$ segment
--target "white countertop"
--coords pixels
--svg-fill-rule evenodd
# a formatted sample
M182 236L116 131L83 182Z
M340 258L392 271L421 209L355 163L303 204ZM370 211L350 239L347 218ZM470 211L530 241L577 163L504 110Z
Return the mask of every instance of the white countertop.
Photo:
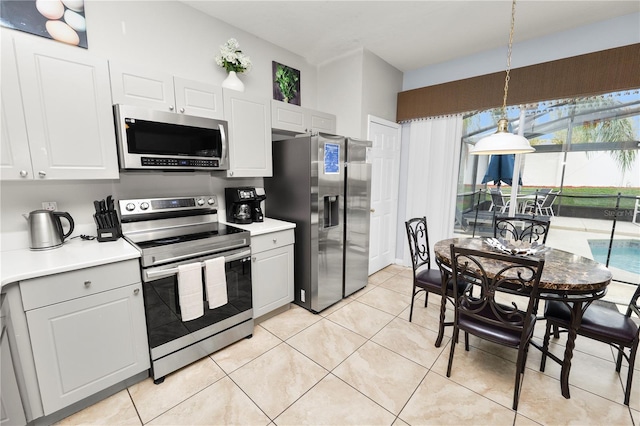
M22 249L0 252L0 285L4 286L17 281L79 269L126 260L140 258L140 252L122 238L109 242L87 241L79 238L75 238L65 242L61 247L53 249L40 251L34 251L27 249Z
M18 281L80 269L115 262L139 258L141 253L122 238L111 242L86 241L79 238L75 238L66 242L60 247L55 249L39 251L34 251L27 249L20 249L0 252L0 285L3 286ZM288 222L270 218L265 218L263 222L257 222L250 224L242 224L228 223L223 220L219 222L249 231L254 236L295 228L295 223Z
M250 231L251 236L255 236L295 228L296 224L294 223L265 217L263 222L254 222L250 224L239 224L227 222L221 214L219 218L220 223L227 224L231 226Z

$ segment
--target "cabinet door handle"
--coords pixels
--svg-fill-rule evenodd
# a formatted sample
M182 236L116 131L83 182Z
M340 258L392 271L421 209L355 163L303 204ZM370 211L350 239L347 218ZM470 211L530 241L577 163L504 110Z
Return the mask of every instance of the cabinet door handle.
M39 171L38 173L41 178L47 177L46 176L46 172L43 171Z
M91 285L91 281L85 281L84 284L85 287L89 287Z
M174 110L174 106L172 105L170 105L169 108L170 111L173 111Z
M273 238L273 243L276 244L277 242L277 238Z
M256 258L254 255L252 258L253 263L254 262L256 262Z
M185 112L185 108L180 108L180 112L183 113Z
M134 289L133 293L135 294L133 295L138 295L140 290L141 289L138 288Z
M22 177L26 177L28 176L28 172L25 170L21 170L19 173L20 176Z
M375 209L370 209L371 214L372 213L375 213Z

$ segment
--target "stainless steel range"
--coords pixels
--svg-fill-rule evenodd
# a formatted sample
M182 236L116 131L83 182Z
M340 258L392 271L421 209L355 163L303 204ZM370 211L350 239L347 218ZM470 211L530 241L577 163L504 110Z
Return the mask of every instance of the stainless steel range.
M245 337L251 337L254 327L252 307L250 232L218 223L218 201L215 195L204 196L119 200L119 207L123 236L141 251L140 260L152 371L154 382L161 383L166 375ZM212 309L203 298L204 313L196 319L183 321L178 288L179 266L184 265L204 267L206 261L224 256L224 277L226 281L226 304Z

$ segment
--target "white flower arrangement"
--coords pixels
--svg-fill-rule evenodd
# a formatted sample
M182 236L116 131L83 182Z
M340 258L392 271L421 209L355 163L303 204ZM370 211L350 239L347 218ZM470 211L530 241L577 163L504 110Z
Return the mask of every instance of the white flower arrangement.
M228 72L233 71L237 73L241 73L249 71L251 67L251 59L243 53L239 48L239 44L237 40L231 37L225 44L220 46L220 54L215 59L217 64Z

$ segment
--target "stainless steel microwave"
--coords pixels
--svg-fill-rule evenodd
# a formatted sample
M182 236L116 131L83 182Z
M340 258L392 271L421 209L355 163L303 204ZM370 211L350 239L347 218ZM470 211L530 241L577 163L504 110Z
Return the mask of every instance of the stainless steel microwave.
M139 107L118 104L114 106L114 112L120 169L125 170L169 170L173 171L186 170L227 170L229 166L228 155L228 125L227 121L186 115L178 113L160 111Z

